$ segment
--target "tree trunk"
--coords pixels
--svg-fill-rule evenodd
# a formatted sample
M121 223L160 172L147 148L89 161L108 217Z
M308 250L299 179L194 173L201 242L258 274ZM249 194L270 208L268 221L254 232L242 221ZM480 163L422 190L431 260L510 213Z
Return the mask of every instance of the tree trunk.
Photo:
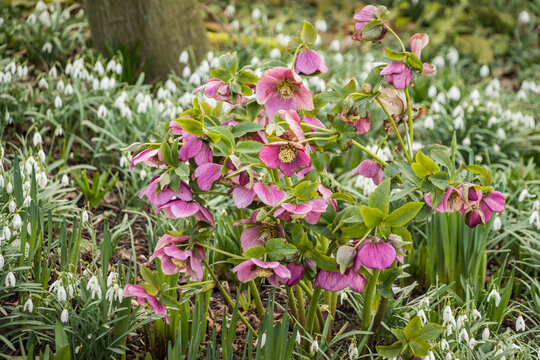
M85 0L85 7L95 48L105 53L108 45L112 49L114 45L119 44L126 46L132 51L140 42L139 61L146 63L147 82L167 78L168 73L173 69L178 75L182 69L183 65L179 63L179 56L181 52L191 46L197 63L209 49L210 45L200 13L198 4L196 0Z

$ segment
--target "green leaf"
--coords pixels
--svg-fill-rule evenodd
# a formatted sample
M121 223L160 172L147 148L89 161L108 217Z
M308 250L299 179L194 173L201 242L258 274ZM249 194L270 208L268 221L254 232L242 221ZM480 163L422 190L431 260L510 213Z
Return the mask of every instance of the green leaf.
M243 254L244 257L249 258L259 258L263 256L266 252L266 248L265 247L261 245L257 245L246 250Z
M259 113L262 107L262 106L255 101L251 101L253 102L248 103L246 107L246 110L249 120L254 121Z
M175 120L182 128L182 129L193 135L198 136L203 136L204 134L203 129L204 125L199 121L197 120L185 117L175 119Z
M217 78L225 82L227 82L230 80L231 76L231 74L227 71L223 69L214 69L210 71L212 78Z
M369 207L376 208L380 210L385 216L389 210L390 188L390 179L386 179L378 185L376 189L373 193L369 198L369 202L368 203Z
M245 140L247 141L242 141L238 142L236 146L236 150L241 153L255 154L256 153L258 154L261 150L263 146L264 145L256 141L250 140Z
M420 338L425 341L431 341L435 339L444 332L446 328L438 324L434 323L428 323L422 328Z
M492 181L492 178L490 170L486 170L483 166L475 165L469 165L465 167L467 171L478 174L481 178L485 186L491 185Z
M312 44L316 41L317 37L317 33L313 25L306 21L304 21L304 22L300 37L301 37L302 41L308 45Z
M157 294L159 291L161 287L159 277L157 273L143 266L140 266L140 268L141 276L146 283L150 286L153 293L148 293L153 296ZM145 287L148 290L149 289Z
M179 162L178 152L177 151L175 155L171 150L171 148L168 143L166 139L161 143L160 149L164 162L172 167L173 167L177 166Z
M354 196L350 194L341 192L336 192L330 196L331 199L340 200L346 201L353 205L356 204L356 200Z
M400 355L403 347L402 343L398 341L393 344L389 346L376 346L377 353L381 356L385 358L392 358L396 357Z
M344 274L347 269L353 265L356 253L356 249L354 247L347 245L339 247L336 253L336 261L339 267L341 274Z
M232 134L236 137L240 137L248 133L250 133L263 130L266 128L265 127L257 123L248 122L244 122L237 125L232 128Z
M292 191L297 198L305 202L311 200L317 196L315 192L318 185L317 183L313 183L309 181L302 181L295 186Z
M267 241L265 246L269 257L272 261L279 261L283 259L286 255L296 253L296 247L291 244L285 243L285 239L279 238L275 238Z
M360 210L362 216L364 220L364 222L368 229L372 229L376 227L383 219L384 217L384 213L380 210L378 208L374 208L365 206L362 206Z
M426 342L420 339L415 339L417 340L412 340L407 343L410 347L414 355L418 357L422 357L427 356L430 348L430 345Z
M415 158L416 162L411 165L414 172L418 177L422 178L426 176L435 174L435 173L439 172L439 167L433 160L428 157L420 150L418 150Z
M443 165L448 168L450 172L452 172L454 167L452 161L445 151L435 149L433 150L432 150L430 155L435 161L441 165Z
M313 259L316 263L318 267L326 271L337 272L338 270L337 266L336 265L336 261L333 257L327 256L315 250L309 252L309 257Z
M374 19L365 24L362 30L362 39L366 41L372 41L377 39L382 35L384 28L383 23L376 19Z
M406 63L411 67L417 70L422 71L423 69L423 64L414 53L411 53L407 55Z
M243 70L239 72L238 77L238 81L243 84L255 84L259 81L259 77L253 73L252 72Z
M421 323L420 317L416 316L407 324L407 325L404 330L405 337L409 340L416 339L420 334L422 326Z
M410 202L400 207L393 211L387 216L384 219L384 223L389 226L394 227L399 227L404 226L412 220L422 208L425 202Z
M400 60L406 57L409 53L407 52L399 52L393 51L388 48L385 48L385 51L388 58L392 60Z
M184 180L189 180L190 173L189 166L189 165L183 162L176 167L174 171L176 175L177 175Z

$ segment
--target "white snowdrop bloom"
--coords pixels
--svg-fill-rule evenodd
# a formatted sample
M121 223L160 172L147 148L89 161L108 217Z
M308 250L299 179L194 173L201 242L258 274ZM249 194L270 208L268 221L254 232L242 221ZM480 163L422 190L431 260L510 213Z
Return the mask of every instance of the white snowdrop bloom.
M421 307L422 306L426 306L424 307L429 308L430 304L430 301L428 297L423 297L420 302Z
M500 128L496 131L496 135L500 138L502 139L506 139L506 134L504 130L505 129Z
M67 309L64 309L61 314L60 319L62 323L67 323L69 319L69 313Z
M490 127L494 124L495 124L499 123L499 119L496 117L495 116L491 116L488 121L487 126Z
M120 159L119 162L120 167L128 167L129 163L129 162L126 156L123 155Z
M431 105L431 111L434 113L440 113L442 109L441 105L436 101L434 101Z
M111 287L117 281L118 277L118 273L117 273L113 271L111 272L110 272L107 278L107 287Z
M97 113L97 115L99 119L103 119L107 117L108 113L108 111L105 105L101 104L98 108Z
M493 298L495 305L496 306L498 307L501 300L501 298L499 293L497 290L493 289L488 295L487 301L489 302L492 298Z
M140 175L140 179L142 180L146 179L147 175L147 172L143 169L142 171L141 169Z
M56 96L54 101L54 105L56 109L60 109L62 106L63 105L62 102L61 98L58 96Z
M42 47L41 51L45 53L49 53L48 54L52 53L52 44L50 42L46 42Z
M12 213L16 211L17 207L16 203L14 202L16 201L11 200L9 203L8 208L9 206L9 211Z
M322 32L326 32L328 27L326 21L319 19L320 20L316 20L314 26L317 31Z
M524 201L526 197L529 198L529 197L533 197L528 191L527 189L523 189L520 193L520 194L517 201L522 202Z
M101 62L99 60L94 64L93 71L99 75L103 75L105 71L105 70Z
M533 203L532 207L532 211L535 211L540 210L540 200L535 200Z
M270 52L270 57L273 59L277 59L281 57L281 51L277 48L273 48Z
M13 217L12 224L14 229L18 230L19 229L22 227L22 220L19 214L15 214Z
M25 312L32 313L33 311L33 302L31 298L29 298L25 303L23 307L23 311Z
M37 146L41 144L42 142L42 137L40 133L39 132L35 132L33 136L33 142L34 146Z
M319 346L318 341L314 340L311 344L310 349L310 354L313 355L318 352L319 348Z
M266 333L263 333L261 336L261 342L260 346L261 348L264 347L266 340Z
M43 172L41 172L36 175L36 180L40 188L44 188L47 186L48 180L48 179L45 173Z
M470 342L469 341L469 335L466 329L462 329L459 334L458 337L458 342L461 342L462 340L466 343Z
M122 73L122 64L118 63L117 63L114 70L117 75L121 75Z
M489 75L490 70L488 66L487 65L483 65L482 67L481 65L479 72L480 76L485 78L486 77Z
M523 119L523 124L528 127L530 128L534 128L535 126L535 121L533 117L529 115L525 115Z
M16 66L15 62L11 61L4 68L6 72L12 72L10 73L15 74L16 70L17 70L17 66Z
M11 194L13 190L13 184L12 186L11 182L7 182L9 183L6 186L6 192L9 194Z
M13 272L9 272L6 277L5 280L5 287L15 287L16 285L16 280L15 276Z
M3 77L3 80L1 81L0 82L10 83L12 81L12 77L11 73L7 72L6 72Z
M60 285L57 289L57 295L58 301L62 302L67 300L67 295L66 291L64 287Z
M26 21L29 24L36 24L37 20L37 18L35 14L33 13L29 15Z
M434 121L432 116L427 116L424 120L424 127L427 129L434 129Z
M461 329L464 325L466 320L467 321L468 320L468 316L466 315L459 315L457 319L457 329Z
M130 109L126 106L122 106L120 110L121 114L122 117L126 119L131 120L132 116L132 114L131 109Z
M195 86L200 86L201 84L201 79L200 75L196 72L189 77L189 83Z
M521 331L525 331L526 330L526 326L523 317L520 315L516 320L516 322L515 327L517 332Z
M48 73L50 77L55 78L59 75L58 74L56 67L53 66L49 71Z
M317 34L317 37L314 43L315 46L320 46L322 43L322 39L319 34L318 36Z
M47 10L47 6L46 5L43 1L39 0L35 7L36 12L40 13Z
M529 219L529 224L531 225L536 224L538 228L538 226L540 223L540 215L538 211L533 211L530 216Z
M436 56L433 60L433 64L434 64L436 68L441 68L445 66L445 61L443 57L441 56Z
M116 61L113 59L112 59L107 63L106 67L106 71L109 72L113 72L115 69L116 65Z
M2 254L0 254L0 270L2 270L5 264L5 262L4 258Z
M177 91L177 87L175 83L171 80L170 79L165 82L165 87L172 93L176 93Z
M225 15L229 17L232 17L235 13L235 9L234 5L230 4L225 8L224 12L224 16Z
M488 341L490 336L490 331L488 327L485 327L483 331L482 330L482 334L481 336L483 341Z
M476 309L474 309L472 313L473 319L477 320L481 319L482 316L480 312Z
M68 96L73 95L74 90L73 89L72 85L71 84L67 84L64 91L64 94Z
M470 138L466 137L467 138L464 138L462 143L463 143L464 146L468 146L467 147L471 145L471 142Z
M350 344L348 349L349 359L352 360L357 359L359 356L358 348L352 344Z
M461 93L458 87L454 86L453 86L448 90L448 94L447 94L449 99L457 101L460 100L461 96Z
M28 222L27 225L27 230L26 228L28 235L31 235L32 231L32 227L31 224L32 226L31 222ZM29 245L30 244L26 243L26 246L29 247ZM28 254L24 255L27 256L27 255Z
M43 89L47 90L49 89L49 85L46 79L45 78L41 78L38 83L38 86Z
M39 150L37 155L41 162L45 162L46 158L46 156L43 150L41 149Z
M426 360L435 360L435 358L433 352L429 352L429 354L422 359Z
M230 25L232 30L234 31L238 31L240 27L240 24L238 20L236 19L234 20L230 23Z
M454 359L452 353L447 353L445 357L445 360L452 360Z
M55 129L54 134L55 136L59 137L63 135L63 130L61 125L60 125Z
M338 52L340 51L341 47L340 41L337 39L335 39L331 41L329 45L329 48L331 51Z
M0 25L1 27L4 23L4 20L1 16L0 18Z
M338 64L343 64L344 60L344 58L342 54L340 53L336 53L333 57L334 62L336 62Z
M497 356L503 353L503 350L499 348L495 353L495 356ZM504 356L502 356L496 359L500 360L506 360L506 357Z
M453 122L454 127L456 130L463 129L464 127L464 121L462 117L460 116L459 116L455 118Z
M30 205L31 201L32 200L30 196L26 196L23 202L23 207L28 207Z
M449 350L449 344L446 339L442 339L440 342L440 346L441 350Z
M524 10L525 11L520 12L520 13L518 16L518 21L522 24L528 24L530 21L530 16L528 12Z
M527 94L524 90L520 89L516 94L516 99L519 100L526 100L527 98Z
M449 323L455 326L456 324L454 316L452 312L452 309L448 305L444 308L443 313L443 326Z
M85 211L83 211L81 216L82 222L87 222L89 218L89 216L87 212Z
M61 183L64 187L68 186L70 181L69 180L68 176L65 174L64 174L61 179Z
M484 343L484 341L478 341L474 338L471 338L468 343L468 345L471 349L475 349L474 348L476 345Z
M438 93L436 97L436 101L442 104L444 104L446 101L446 95L443 93Z
M459 58L459 54L457 50L454 48L450 48L447 52L446 57L450 63L454 65L458 62Z
M96 275L92 276L87 285L86 289L91 291L91 297L93 300L96 295L98 299L102 298L101 286L100 288L97 277L95 276Z
M296 343L299 344L301 343L301 336L299 331L297 331L296 336Z
M429 98L435 98L437 95L437 88L433 85L431 85L428 89L428 90L427 94Z
M252 19L257 19L261 17L261 10L258 8L254 8L252 11L251 16L254 18Z
M426 324L427 321L425 313L423 310L421 310L417 312L417 316L420 318L422 325L422 326Z
M39 22L46 27L50 27L51 25L51 17L49 13L45 11L40 14L38 18Z

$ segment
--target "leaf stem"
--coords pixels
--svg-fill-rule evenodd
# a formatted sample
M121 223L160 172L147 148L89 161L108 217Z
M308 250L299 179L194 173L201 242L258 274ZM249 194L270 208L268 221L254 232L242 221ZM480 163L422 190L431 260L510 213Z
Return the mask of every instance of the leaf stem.
M402 41L399 36L395 33L393 29L389 27L390 26L385 23L383 23L386 28L399 42L402 48L402 51L405 52L406 52L406 49Z
M406 97L407 105L407 111L409 128L409 132L408 136L409 140L409 148L411 159L413 156L413 150L412 146L413 142L413 123L412 110L410 96L409 89L408 87L404 89Z
M263 306L259 292L254 280L252 280L248 283L255 302L256 307L259 318L262 319L264 318L265 311Z
M375 269L371 278L369 281L364 300L363 308L362 325L362 330L366 331L370 328L371 322L371 313L372 303L374 298L379 275L380 274L380 270Z
M321 286L318 286L318 287L314 289L313 294L311 298L308 310L305 329L307 334L312 335L315 313L316 315L316 310L319 306L318 302L322 292L323 291Z
M380 164L384 166L388 166L388 163L382 159L365 147L359 143L355 140L352 140L352 144L361 150L365 153L370 156L376 161Z
M387 116L387 117L391 123L394 130L397 136L406 158L409 163L412 163L412 161L405 145L402 137L393 118L378 97L376 100L379 104Z

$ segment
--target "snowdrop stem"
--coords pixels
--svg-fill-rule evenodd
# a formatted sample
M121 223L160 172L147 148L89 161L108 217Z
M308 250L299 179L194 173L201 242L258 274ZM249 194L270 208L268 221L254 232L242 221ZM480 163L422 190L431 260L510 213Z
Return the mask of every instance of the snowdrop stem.
M231 308L231 309L235 309L235 305L228 293L226 291L221 284L215 273L213 271L209 265L206 260L204 260L204 264L215 283L218 289L221 293ZM238 315L243 323L245 324L247 328L251 330L255 338L258 338L258 334L252 326L240 311L238 311Z
M259 318L262 319L264 318L265 311L263 306L259 292L254 280L250 280L248 284L249 284L250 290L254 299L254 300Z
M412 162L411 158L404 143L403 139L393 118L388 111L379 98L375 98L385 113L391 124L403 150L404 154L406 158L409 163L413 163Z
M387 162L383 160L375 154L365 147L356 141L354 140L353 139L351 143L358 148L371 157L380 164L384 166L387 166L388 164Z
M371 323L371 315L372 305L375 294L377 287L378 278L381 270L374 269L373 274L371 278L368 283L367 289L365 295L363 307L362 326L362 330L366 331L369 330Z

